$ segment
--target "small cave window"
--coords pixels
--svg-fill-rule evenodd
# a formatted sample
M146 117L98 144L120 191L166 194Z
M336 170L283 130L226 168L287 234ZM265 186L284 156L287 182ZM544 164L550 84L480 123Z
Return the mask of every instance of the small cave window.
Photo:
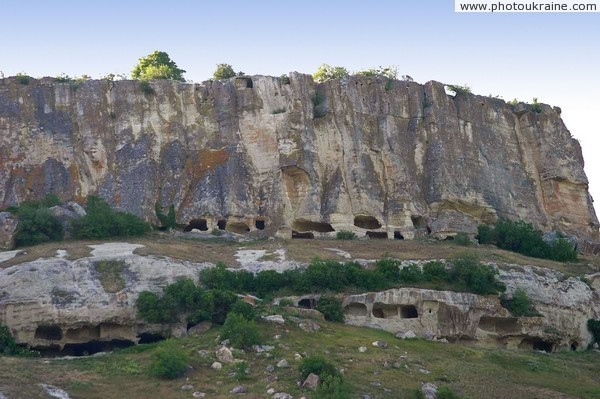
M219 220L218 219L217 226L220 231L221 230L225 230L227 225L227 221L223 219Z
M453 236L448 236L444 239L447 241L452 241L456 238Z
M553 351L554 345L552 342L546 341L540 338L534 337L532 338L527 338L523 339L519 345L519 349L529 349L547 352L550 353Z
M418 313L417 308L413 305L402 305L400 308L400 312L401 318L406 319L418 318Z
M37 327L34 336L36 339L40 339L56 341L60 341L63 336L62 329L57 325L42 325Z
M232 222L227 224L227 230L237 234L244 234L250 231L250 229L246 223L242 222Z
M158 342L162 341L166 339L163 335L159 334L149 333L143 333L137 336L138 340L139 338L138 343L141 344L146 344Z
M292 233L292 239L314 239L314 234L311 232L300 232L293 230Z
M253 82L251 78L247 78L246 81L246 88L253 88Z
M366 236L370 238L371 239L387 239L388 237L388 236L387 232L383 232L367 231Z
M264 230L265 228L265 221L263 220L257 220L256 219L255 224L256 229L260 230Z
M301 299L298 303L298 307L308 309L315 309L316 307L316 300L313 298L303 298L305 299Z
M400 231L394 231L394 239L399 240L404 240L404 237Z
M206 231L208 230L207 221L206 219L192 219L189 223L184 229L184 232L189 232L194 229L196 229L202 231Z
M354 218L354 225L357 227L365 229L378 229L382 227L382 225L375 217L371 216L361 215L359 215Z
M578 347L578 343L576 341L572 341L574 342L571 342L570 347L571 351L577 351Z

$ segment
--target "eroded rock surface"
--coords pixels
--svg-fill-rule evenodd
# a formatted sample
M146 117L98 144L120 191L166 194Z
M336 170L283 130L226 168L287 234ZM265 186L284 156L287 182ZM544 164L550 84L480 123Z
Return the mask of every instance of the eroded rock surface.
M138 82L93 80L72 84L46 78L23 85L14 78L0 79L0 208L54 192L64 200L74 199L82 203L89 194L98 194L119 210L125 210L155 221L154 203L174 204L178 222L201 231L223 229L238 233L261 232L288 237L327 234L343 229L376 238L410 238L428 233L441 238L463 231L473 234L478 223L494 222L499 216L527 220L543 230L555 229L593 240L598 238L598 223L587 188L580 146L565 127L557 110L543 104L540 114L524 103L514 107L501 100L468 94L449 96L441 83L432 81L425 84L355 76L316 85L310 76L292 72L288 83L276 77L252 76L193 84L170 81L151 81L152 94L144 94Z

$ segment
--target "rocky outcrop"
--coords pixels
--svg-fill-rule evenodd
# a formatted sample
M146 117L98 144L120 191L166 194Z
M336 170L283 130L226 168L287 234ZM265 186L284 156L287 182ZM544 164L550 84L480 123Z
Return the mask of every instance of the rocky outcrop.
M199 271L206 265L153 256L124 255L111 256L106 254L72 261L63 258L43 259L14 266L0 270L0 324L7 325L18 343L26 343L33 347L77 352L79 345L94 342L97 347L113 342L122 343L144 341L147 337L158 336L180 335L186 332L186 324L167 326L149 325L136 318L135 302L140 292L146 290L160 292L164 286L180 278L191 278L197 281ZM108 284L95 264L104 260L111 260L120 263L121 286ZM109 246L106 251L116 253L115 247Z
M143 92L138 82L94 80L76 83L59 83L49 77L23 85L14 78L0 79L0 206L6 206L54 192L64 200L74 199L82 203L89 194L99 194L119 210L127 210L153 221L155 203L175 205L178 222L200 230L220 228L239 233L261 231L272 234L281 229L281 236L330 234L339 229L352 230L364 236L410 238L428 233L441 238L463 231L473 234L478 223L492 223L499 217L527 220L543 230L556 229L595 241L598 237L598 222L592 206L580 148L563 123L557 110L542 104L540 114L524 103L514 107L501 100L468 94L448 95L440 82L419 83L355 76L316 85L309 75L292 73L288 81L272 77L250 76L193 84L170 81L151 81L152 91Z
M498 296L482 296L473 294L412 288L400 288L381 292L347 296L343 301L346 324L376 327L395 333L414 332L417 336L455 341L472 341L479 345L486 346L553 351L565 349L583 350L593 339L586 325L588 319L600 319L600 294L577 278L569 278L558 272L531 266L513 266L508 270L500 270L500 279L506 284L509 297L518 288L524 288L541 317L512 317L509 311L501 306Z
M18 223L18 219L8 212L0 212L0 250L9 250L15 248L15 237L17 230Z

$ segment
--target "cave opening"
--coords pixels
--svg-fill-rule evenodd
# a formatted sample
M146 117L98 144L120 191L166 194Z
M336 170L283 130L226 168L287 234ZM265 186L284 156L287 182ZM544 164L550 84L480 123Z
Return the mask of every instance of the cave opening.
M328 232L332 232L336 230L328 223L316 222L304 219L295 219L292 225L292 229L301 232L306 232L311 231L323 233Z
M387 239L388 237L388 236L387 232L383 232L367 231L366 236L370 238L371 239Z
M189 232L194 229L196 229L202 231L206 231L208 230L207 221L206 219L192 219L189 223L184 229L183 231L185 232Z
M253 88L253 82L251 78L246 78L245 80L246 88Z
M417 308L413 305L403 305L401 306L400 307L400 314L401 318L406 319L418 318L418 313Z
M298 303L298 307L308 309L315 309L316 307L316 300L313 298L303 298L305 299L301 299Z
M311 232L300 232L293 230L292 233L292 239L314 239L314 234Z
M136 344L129 340L115 339L114 340L104 341L94 340L82 343L66 343L62 349L59 345L52 345L41 347L35 347L31 349L38 350L43 357L53 357L74 356L79 357L92 355L101 352L109 352L115 349L122 349L133 346Z
M227 224L227 230L237 234L244 234L250 231L249 227L246 223L242 222L232 222Z
M365 304L357 302L353 302L346 306L343 310L345 315L355 317L366 317L367 315L367 308Z
M256 219L255 224L256 229L260 230L264 230L265 228L265 221L263 220L257 220Z
M62 329L57 325L41 325L37 327L33 338L55 341L59 341L62 339L63 335Z
M571 342L570 347L571 351L577 351L578 347L578 343L576 341L572 341L574 342Z
M376 218L372 216L362 215L355 216L354 223L355 226L360 228L374 230L374 229L378 229L382 227L382 225Z
M372 313L374 318L397 318L399 314L399 305L394 305L377 302L373 304Z
M225 219L221 219L217 221L217 226L219 230L225 230L227 225L227 221Z
M154 333L143 333L137 336L138 340L138 344L148 344L162 341L166 339L163 335Z
M543 351L549 353L553 352L554 346L554 342L546 341L540 338L536 337L529 337L522 340L520 344L518 345L519 349L528 349L532 350Z
M400 231L394 231L394 239L399 240L404 240L404 237Z
M414 215L410 217L414 228L417 229L426 229L427 227L426 221L424 217L416 215Z

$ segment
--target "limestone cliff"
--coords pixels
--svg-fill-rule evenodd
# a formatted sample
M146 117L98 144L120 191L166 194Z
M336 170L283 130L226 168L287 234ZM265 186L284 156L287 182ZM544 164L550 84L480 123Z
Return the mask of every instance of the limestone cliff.
M152 81L150 90L142 91L139 82L94 80L77 83L59 83L49 77L23 85L16 78L0 79L0 207L52 193L82 202L90 194L99 194L117 208L154 220L154 203L175 204L178 222L202 229L222 228L241 233L254 230L321 233L344 229L386 237L408 238L429 233L442 238L460 231L474 233L478 223L495 221L499 217L523 219L545 230L554 229L597 240L598 222L591 201L580 148L562 122L559 109L543 105L539 114L523 103L513 107L501 100L468 94L448 95L441 83L431 81L425 84L355 76L316 85L309 75L291 73L289 81L260 75L193 84L170 81Z

